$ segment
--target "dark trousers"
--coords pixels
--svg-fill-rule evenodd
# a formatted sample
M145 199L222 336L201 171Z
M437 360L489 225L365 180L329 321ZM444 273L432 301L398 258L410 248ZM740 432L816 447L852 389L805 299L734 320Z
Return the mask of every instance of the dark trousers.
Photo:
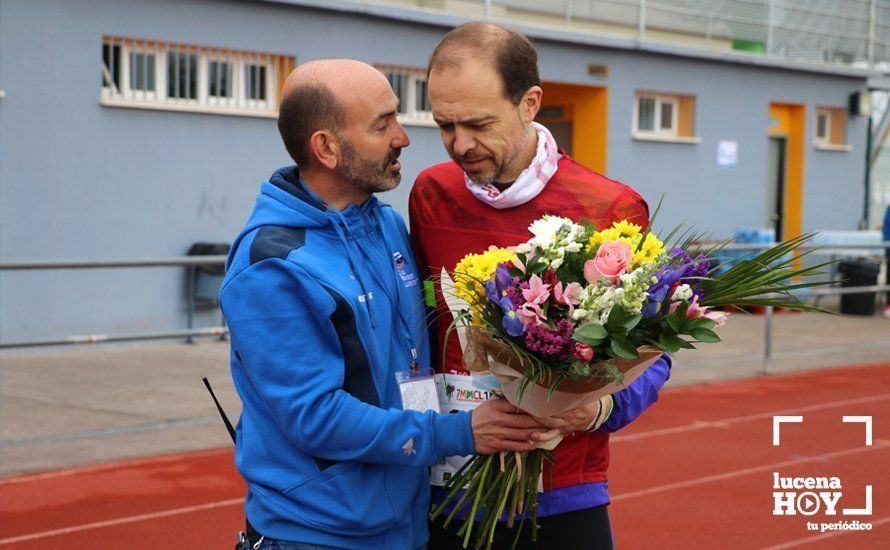
M516 549L521 550L534 549L585 550L609 550L613 548L612 536L607 505L537 519L539 527L537 535L537 542L532 542L529 521L524 525ZM462 540L455 535L461 524L461 520L454 520L446 531L441 527L442 519L438 520L430 525L430 533L429 550L457 550L462 548ZM512 547L519 524L518 520L511 530L503 522L496 528L494 548L498 550L508 550ZM468 545L469 550L474 547L473 537ZM474 538L477 532L474 527Z

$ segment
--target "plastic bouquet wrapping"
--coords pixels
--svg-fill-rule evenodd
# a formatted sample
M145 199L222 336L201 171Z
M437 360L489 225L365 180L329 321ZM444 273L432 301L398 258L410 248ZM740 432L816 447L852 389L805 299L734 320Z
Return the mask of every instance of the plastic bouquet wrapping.
M448 332L459 331L464 349L464 365L475 376L496 379L497 393L522 410L539 417L556 415L621 390L660 358L661 354L721 340L714 329L725 323L729 309L755 305L814 311L819 309L799 301L793 291L830 282L809 280L826 264L800 268L801 246L813 236L808 234L778 245L716 272L710 260L721 244L691 255L693 238L675 237L677 230L662 240L647 229L622 220L601 231L588 221L577 222L556 216L545 216L530 225L531 239L513 249L494 248L464 257L451 273L442 272L442 289L455 318ZM445 518L446 526L457 517L464 517L460 531L465 549L472 539L476 548L492 545L496 524L503 518L511 528L519 520L516 542L528 520L532 539L536 539L536 511L539 491L547 489L547 480L542 479L544 461L550 461L558 440L551 440L534 451L472 457L445 483L446 500L432 510L431 519Z

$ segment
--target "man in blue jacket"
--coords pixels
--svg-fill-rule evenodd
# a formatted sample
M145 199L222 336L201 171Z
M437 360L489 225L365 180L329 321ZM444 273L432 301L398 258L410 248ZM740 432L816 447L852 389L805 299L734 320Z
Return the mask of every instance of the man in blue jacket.
M279 169L263 185L251 217L232 247L220 298L231 332L231 373L243 407L236 431L236 464L248 486L245 508L250 528L238 548L327 548L410 549L426 546L430 467L446 456L529 449L550 436L546 428L501 400L490 401L470 413L438 414L402 399L399 379L430 365L421 287L403 219L393 209L378 202L373 193L393 189L400 181L399 153L410 141L396 119L398 101L382 73L357 61L331 60L308 63L295 70L285 83L278 124L285 146L298 165Z
M882 239L885 243L890 242L890 204L888 204L885 210L882 226ZM886 262L885 279L885 284L890 285L890 248L884 249ZM890 291L885 293L885 305L883 313L884 317L890 318Z

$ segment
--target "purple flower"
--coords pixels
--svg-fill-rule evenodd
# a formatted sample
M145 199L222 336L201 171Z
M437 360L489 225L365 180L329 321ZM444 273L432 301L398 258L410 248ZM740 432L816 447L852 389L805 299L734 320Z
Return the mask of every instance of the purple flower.
M495 273L495 279L496 287L501 294L508 287L514 284L514 279L510 274L508 264L501 263L497 267Z
M566 319L562 319L556 323L556 331L545 325L530 325L525 335L526 348L539 354L544 358L556 358L562 360L569 360L574 350L574 342L571 337L574 331L574 323Z
M655 316L661 311L663 303L669 296L670 289L674 284L694 283L697 278L706 277L710 269L710 263L701 256L693 258L681 248L675 247L669 254L670 262L654 274L658 282L650 286L647 291L648 297L642 311L643 318L649 318ZM701 298L703 293L700 289L696 288L692 292Z
M504 330L511 336L518 337L522 335L525 328L519 317L516 313L516 311L511 309L506 312L503 317L502 322Z

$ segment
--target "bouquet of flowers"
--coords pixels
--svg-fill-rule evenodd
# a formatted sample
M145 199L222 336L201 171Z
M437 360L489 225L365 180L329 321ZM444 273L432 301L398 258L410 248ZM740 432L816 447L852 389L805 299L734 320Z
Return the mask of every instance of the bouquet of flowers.
M695 344L721 341L714 328L723 325L729 313L717 309L760 305L812 311L823 311L798 300L792 291L831 282L806 280L827 264L801 267L799 248L813 236L807 235L785 242L718 272L710 259L723 245L717 245L692 256L692 238L673 240L676 230L663 241L647 229L622 220L600 231L589 221L574 222L558 216L545 216L530 225L531 239L513 249L494 248L464 257L450 274L443 271L442 289L456 317L447 334L459 329L464 345L464 365L476 376L495 378L498 391L514 405L536 416L552 416L613 393L630 383L664 353L695 348ZM432 520L444 515L446 526L464 509L465 519L459 533L466 549L476 527L475 546L491 547L497 522L504 517L512 528L517 517L521 518L516 541L527 518L531 524L531 537L536 538L536 509L543 463L551 459L556 440L531 452L471 457L445 484L446 499L431 512Z

